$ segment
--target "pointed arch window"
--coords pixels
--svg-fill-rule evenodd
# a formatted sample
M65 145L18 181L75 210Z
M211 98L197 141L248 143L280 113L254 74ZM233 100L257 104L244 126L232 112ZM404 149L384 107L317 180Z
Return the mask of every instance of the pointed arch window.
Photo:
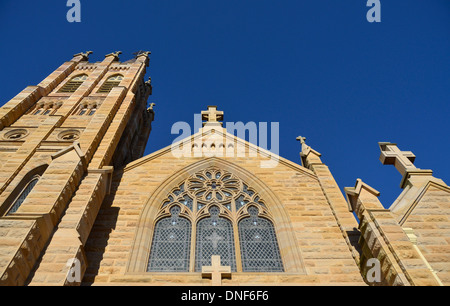
M87 106L82 106L78 114L78 115L83 116L81 115L85 115L88 110Z
M50 103L44 103L46 104L42 104L36 105L36 106L31 112L32 115L52 115L61 107L62 103L58 103L54 104Z
M81 104L73 113L73 115L84 116L93 116L97 110L98 107L97 104Z
M196 265L195 269L197 272L201 272L203 266L207 266L211 265L211 259L212 255L220 255L222 265L230 266L232 271L236 271L236 266L234 242L233 227L231 222L225 218L219 216L220 208L216 206L212 206L209 210L210 216L199 221L197 227L196 250Z
M177 254L181 263L181 256L184 261L183 271L196 272L201 271L202 267L210 265L212 255L220 255L222 265L230 266L232 271L239 272L284 272L282 260L277 240L277 236L270 212L265 203L256 190L250 187L234 174L214 167L210 167L192 175L178 184L167 196L163 201L156 217L159 221L155 224L153 241L151 247L147 271L175 271L170 264L158 264L157 254L160 247L159 241L166 241L160 238L164 222L169 223L174 214L169 212L175 207L179 208L178 218L186 218L185 224L193 234L189 243L184 239L183 250L191 249L191 258L174 251L169 251L170 247L163 245L165 252L174 252L170 254L159 255L168 258ZM162 266L167 269L158 270L151 267L156 266Z
M93 116L97 110L97 109L98 108L94 107L90 109L88 115L89 116Z
M74 77L67 82L58 92L61 93L72 93L76 91L87 78L87 76L86 74L82 74Z
M9 210L5 215L9 215L16 212L25 200L35 186L39 180L40 176L36 174L24 188L20 194L16 199Z
M275 231L272 223L268 220L258 216L259 210L256 206L249 206L248 211L250 217L244 219L239 222L239 234L242 260L244 272L283 272L283 267Z
M103 84L98 91L98 93L109 93L112 89L114 87L119 86L124 77L121 75L115 75L110 77L103 83Z
M39 115L43 112L43 108L41 107L37 108L33 113L33 115Z
M164 218L157 222L155 229L151 252L147 270L155 272L187 272L189 269L191 230L190 222L186 218L180 217L181 208L176 205L170 208L170 217Z

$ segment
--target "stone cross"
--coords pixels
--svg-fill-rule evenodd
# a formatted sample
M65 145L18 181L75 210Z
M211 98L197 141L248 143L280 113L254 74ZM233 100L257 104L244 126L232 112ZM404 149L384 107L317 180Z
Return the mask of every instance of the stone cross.
M217 255L213 255L211 258L211 266L203 266L202 269L202 277L205 278L211 278L212 282L212 286L221 286L222 284L222 279L225 278L230 278L231 276L231 267L229 266L221 266L220 258L221 257Z
M295 139L299 141L300 141L300 142L302 145L305 144L306 137L299 136Z
M306 139L306 137L299 136L295 139L299 141L300 141L301 145L301 152L303 152L308 149L308 147L305 141Z
M201 112L202 118L202 120L206 120L209 122L218 122L219 120L223 120L223 116L224 112L222 111L217 111L217 106L208 106L208 110L207 111L203 111Z
M380 160L383 165L394 165L399 172L403 175L408 171L406 170L417 169L414 165L415 155L410 151L402 151L398 148L396 144L392 143L384 142L380 142L379 144L381 151Z

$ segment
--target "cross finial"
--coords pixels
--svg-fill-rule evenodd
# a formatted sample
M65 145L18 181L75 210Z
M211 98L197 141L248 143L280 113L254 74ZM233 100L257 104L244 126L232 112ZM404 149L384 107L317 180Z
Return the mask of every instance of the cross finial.
M153 103L150 103L148 109L147 107L147 111L149 111L153 110L153 107L157 104Z
M380 160L384 165L394 165L399 172L403 175L405 174L407 170L416 169L414 165L415 155L410 151L401 151L395 143L383 142L378 143L381 151Z
M321 154L307 145L305 141L307 137L299 136L295 140L300 141L301 145L301 150L300 155L302 163L303 166L309 168L314 165L322 164L322 162L320 158Z
M203 266L202 269L202 277L205 278L211 278L212 280L212 286L221 286L222 284L222 279L225 278L230 278L231 276L231 267L229 266L221 266L220 258L221 257L217 255L213 255L211 258L211 266Z
M305 143L306 137L300 136L299 136L295 139L298 141L300 141L301 145L301 152L303 152L307 150L308 150L309 146Z
M414 164L415 159L415 155L410 151L401 151L397 146L397 144L388 142L379 142L381 152L380 159L383 165L394 165L396 169L400 172L403 177L399 187L404 188L412 177L418 176L422 177L427 176L432 176L433 171L425 169L418 169Z
M201 112L202 118L202 120L206 120L208 124L209 123L215 123L220 121L223 120L224 111L217 111L217 106L208 106L208 110L207 111L203 111Z
M300 142L302 145L305 144L306 137L299 136L295 139L299 141L300 141Z

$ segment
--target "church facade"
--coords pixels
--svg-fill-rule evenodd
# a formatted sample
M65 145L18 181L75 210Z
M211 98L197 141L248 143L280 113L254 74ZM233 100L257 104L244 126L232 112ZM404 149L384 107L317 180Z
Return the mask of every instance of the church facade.
M450 284L450 221L450 187L428 170L416 168L413 153L402 151L393 143L380 143L381 163L395 166L402 175L402 194L387 210L378 199L379 192L358 179L354 187L347 187L344 196L320 153L307 145L305 137L301 137L300 165L269 152L227 132L222 123L225 114L212 105L202 112L203 124L196 133L156 152L143 156L155 116L154 105L146 103L152 91L151 80L144 79L149 62L149 52L138 52L133 59L120 63L120 52L108 54L102 62L91 63L88 52L77 54L36 86L29 86L0 109L0 234L0 284L5 286L128 285L214 285L350 285L441 286Z

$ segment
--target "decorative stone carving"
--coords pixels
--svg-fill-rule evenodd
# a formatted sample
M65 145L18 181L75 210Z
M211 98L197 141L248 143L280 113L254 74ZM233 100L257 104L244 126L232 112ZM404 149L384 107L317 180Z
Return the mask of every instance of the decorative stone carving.
M20 129L14 129L7 132L3 135L3 139L8 140L19 140L25 138L29 133L27 129L22 128Z
M74 141L80 138L80 130L70 129L61 132L57 135L57 139L61 141Z

